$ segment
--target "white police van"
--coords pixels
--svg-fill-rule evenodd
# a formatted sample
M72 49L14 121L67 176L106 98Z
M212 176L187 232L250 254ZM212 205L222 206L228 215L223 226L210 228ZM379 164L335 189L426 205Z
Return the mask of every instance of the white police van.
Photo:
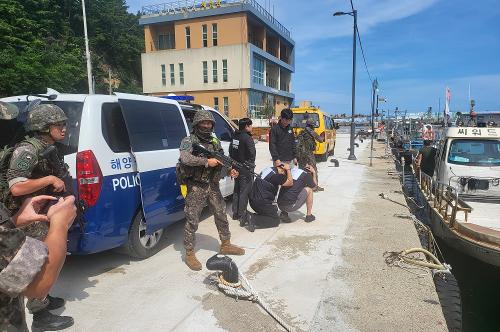
M131 256L142 258L149 257L157 251L165 228L171 224L184 218L184 199L176 182L175 167L179 157L180 141L189 134L194 113L201 107L211 111L216 119L215 133L221 141L226 154L234 131L232 124L216 110L203 106L180 104L176 101L157 97L117 93L111 95L54 94L47 98L20 96L3 98L2 101L14 103L22 110L28 105L28 100L40 98L43 103L52 103L61 107L68 117L66 140L57 147L63 154L74 180L74 194L87 207L83 216L83 231L76 222L69 233L68 251L75 254L88 254L124 246ZM226 197L233 193L234 182L229 176L221 180L221 193ZM26 113L22 112L17 120L25 123Z

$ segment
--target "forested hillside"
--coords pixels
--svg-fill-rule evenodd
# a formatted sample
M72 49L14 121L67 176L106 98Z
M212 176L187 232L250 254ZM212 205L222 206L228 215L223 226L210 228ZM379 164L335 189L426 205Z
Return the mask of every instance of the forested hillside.
M81 0L1 0L0 5L0 96L5 96L30 93L44 93L48 86L61 92L88 93ZM115 90L127 92L142 92L140 55L144 46L142 29L138 25L138 16L127 12L127 8L124 0L86 0L87 20L93 71L97 93L107 93L108 89L107 79L111 68L113 81L120 82Z

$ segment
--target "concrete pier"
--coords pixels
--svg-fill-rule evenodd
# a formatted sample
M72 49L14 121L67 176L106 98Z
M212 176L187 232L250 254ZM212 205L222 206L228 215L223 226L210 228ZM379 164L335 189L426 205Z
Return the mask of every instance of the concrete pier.
M252 234L229 218L233 242L246 248L246 255L233 259L265 301L292 326L299 331L447 331L446 325L430 274L422 276L385 264L383 256L384 251L397 251L420 246L417 233L411 221L395 217L395 213L408 213L402 195L397 193L400 189L398 180L387 175L387 168L394 168L389 160L379 159L384 153L383 143L376 144L374 167L368 167L369 144L366 140L356 151L358 161L347 161L348 135L339 135L335 155L341 165L337 168L330 162L318 163L320 184L326 191L315 194L313 212L317 220L309 224L304 222L305 207L298 212L290 214L293 222L271 229L258 229ZM68 299L67 307L57 312L75 317L75 326L67 331L282 331L281 327L254 303L229 298L221 294L208 280L209 272L205 267L199 272L190 271L181 259L183 248L183 223L179 222L167 230L168 236L160 252L147 260L133 262L126 256L113 252L68 258L60 279L51 294ZM218 236L212 217L206 215L197 234L197 254L203 265L219 248ZM258 142L257 147L257 171L271 164L267 143ZM383 192L403 205L381 199L378 195Z

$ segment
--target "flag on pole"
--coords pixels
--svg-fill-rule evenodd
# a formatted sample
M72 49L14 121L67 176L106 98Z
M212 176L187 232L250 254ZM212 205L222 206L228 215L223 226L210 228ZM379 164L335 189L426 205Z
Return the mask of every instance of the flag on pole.
M447 88L446 86L445 95L445 106L444 113L445 115L449 115L450 111L449 105L451 100L451 91L448 86Z

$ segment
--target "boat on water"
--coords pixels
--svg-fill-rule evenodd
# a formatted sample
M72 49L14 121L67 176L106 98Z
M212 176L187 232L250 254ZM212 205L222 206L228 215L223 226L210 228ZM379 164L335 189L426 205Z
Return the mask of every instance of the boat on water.
M489 264L500 267L500 128L482 127L452 127L447 129L437 144L436 165L434 176L430 177L424 173L416 171L416 175L420 198L423 202L430 218L430 226L435 236L439 237L448 245L463 253Z

